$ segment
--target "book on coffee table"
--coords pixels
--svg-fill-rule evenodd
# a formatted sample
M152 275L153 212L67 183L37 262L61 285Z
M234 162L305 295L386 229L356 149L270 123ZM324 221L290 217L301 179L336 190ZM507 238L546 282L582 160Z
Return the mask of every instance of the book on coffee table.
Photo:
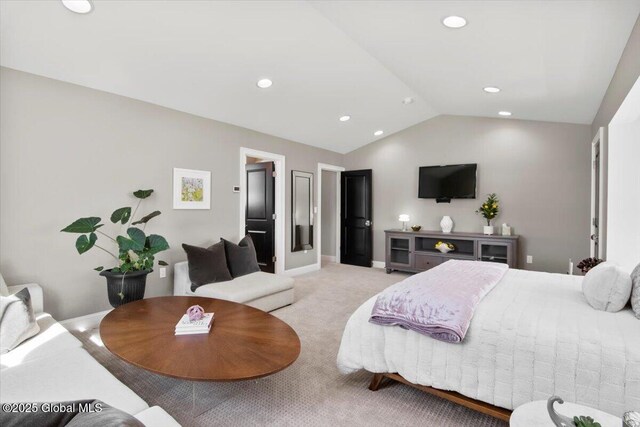
M185 335L202 334L207 333L210 331L210 327L208 327L208 328L200 330L177 330L175 331L175 335Z
M183 335L192 334L207 333L209 332L214 319L214 313L205 313L202 319L195 321L190 321L187 314L183 315L175 327L175 335Z

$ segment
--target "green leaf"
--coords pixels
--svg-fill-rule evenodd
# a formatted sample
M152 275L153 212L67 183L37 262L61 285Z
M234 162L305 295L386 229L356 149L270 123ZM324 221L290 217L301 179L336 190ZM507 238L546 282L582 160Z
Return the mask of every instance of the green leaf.
M120 235L116 237L116 241L118 245L120 253L126 253L131 249L134 244L134 242L127 238Z
M131 208L129 207L124 207L116 210L112 213L111 218L110 218L113 223L121 222L121 224L125 224L129 219L131 215Z
M132 270L132 264L128 263L123 263L120 267L120 273L126 273Z
M134 196L140 199L145 199L150 196L153 192L155 190L151 189L147 189L149 190L138 190L133 193Z
M159 211L155 211L143 217L139 220L132 223L132 225L145 224L150 220L155 217L160 215L162 213Z
M131 227L127 229L128 238L121 236L117 236L116 240L119 246L120 252L127 252L130 250L137 251L141 251L145 249L145 245L146 239L145 233L141 230L135 227Z
M145 246L149 253L154 254L158 253L165 250L169 249L169 245L165 238L159 235L152 234L147 237Z
M88 217L84 218L81 218L75 221L71 224L61 230L61 232L76 233L82 233L82 234L95 232L97 228L101 227L104 224L99 224L102 218L96 217Z
M103 266L99 266L99 267L94 268L94 270L99 272L103 271L104 267Z
M97 235L94 233L90 233L89 237L83 234L77 238L76 243L76 248L79 254L81 254L87 251L92 248L97 240Z
M139 250L143 250L145 245L146 237L145 233L140 229L135 227L131 227L127 229L127 233L130 237L136 244L134 248L132 248L134 251Z
M168 263L162 260L159 260L158 263L161 266L168 266Z

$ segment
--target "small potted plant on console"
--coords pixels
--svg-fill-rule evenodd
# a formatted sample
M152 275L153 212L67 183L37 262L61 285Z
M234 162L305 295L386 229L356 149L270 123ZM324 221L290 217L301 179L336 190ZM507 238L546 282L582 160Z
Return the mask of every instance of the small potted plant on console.
M487 235L492 235L494 231L494 227L491 225L491 221L498 215L499 211L499 201L495 193L489 194L487 199L482 205L476 212L482 215L486 220L487 224L483 229L483 233Z
M100 217L90 217L80 218L60 231L80 234L75 243L77 253L82 254L95 247L111 255L116 263L115 267L106 270L102 265L94 269L102 276L106 277L109 302L114 308L126 303L142 299L144 297L147 275L152 272L156 254L170 248L164 237L156 234L145 235L146 224L153 218L161 214L161 211L154 211L134 221L135 216L142 201L152 195L153 189L136 191L132 194L139 200L133 212L131 207L123 207L115 210L111 215L110 219L113 224L120 223L121 227L128 224L125 234L119 234L115 238L99 229L104 225ZM98 245L98 235L105 238L113 249ZM163 261L158 261L158 265L168 265Z

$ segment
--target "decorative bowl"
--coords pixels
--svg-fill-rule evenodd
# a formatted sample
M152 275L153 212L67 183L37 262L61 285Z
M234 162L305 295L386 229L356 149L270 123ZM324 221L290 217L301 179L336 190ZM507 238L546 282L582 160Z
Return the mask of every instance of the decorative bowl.
M420 225L415 225L411 226L411 228L412 230L417 232L418 231L422 228L421 227Z
M201 320L204 316L204 310L201 306L197 305L192 305L194 306L189 307L186 313L187 313L188 316L190 321L196 321Z
M446 242L442 242L440 241L436 243L435 248L439 250L442 253L447 253L451 251L455 250L455 246L453 244Z

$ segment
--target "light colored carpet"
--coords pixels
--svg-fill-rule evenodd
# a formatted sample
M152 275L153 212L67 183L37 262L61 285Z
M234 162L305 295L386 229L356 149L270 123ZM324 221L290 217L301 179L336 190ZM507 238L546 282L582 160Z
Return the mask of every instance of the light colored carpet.
M336 358L343 329L350 315L365 300L406 276L401 273L385 274L384 270L363 268L329 263L320 271L296 278L296 303L272 313L292 326L300 336L302 348L299 359L288 369L263 379L234 383L199 383L195 388L196 396L208 396L217 400L211 409L195 417L192 409L193 383L161 376L127 364L96 343L97 329L76 333L91 354L118 378L151 405L160 405L184 426L270 425L285 426L322 426L326 425L381 426L421 425L426 426L506 426L503 422L397 383L387 386L376 392L367 390L371 375L364 372L343 376L337 371Z

